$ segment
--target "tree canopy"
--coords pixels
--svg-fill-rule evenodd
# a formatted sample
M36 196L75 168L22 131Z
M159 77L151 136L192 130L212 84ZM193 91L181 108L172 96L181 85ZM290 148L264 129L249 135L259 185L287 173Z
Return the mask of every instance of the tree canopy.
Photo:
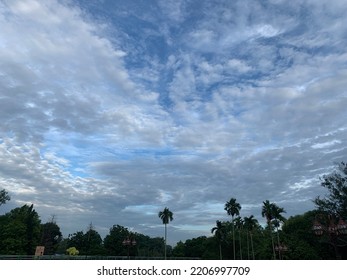
M24 205L24 206L11 210L10 212L1 217L0 224L1 224L0 239L0 254L26 254L30 255L34 254L36 246L39 244L40 238L40 221L38 213L34 210L33 205Z
M347 219L347 164L344 162L342 162L337 165L335 169L332 173L325 175L321 178L321 186L327 189L327 194L323 199L319 196L315 198L314 202L319 210L325 212L332 214L338 217L342 217L343 219Z
M7 203L5 202L8 201L10 200L10 196L9 196L7 191L5 189L1 189L3 190L0 190L0 205Z

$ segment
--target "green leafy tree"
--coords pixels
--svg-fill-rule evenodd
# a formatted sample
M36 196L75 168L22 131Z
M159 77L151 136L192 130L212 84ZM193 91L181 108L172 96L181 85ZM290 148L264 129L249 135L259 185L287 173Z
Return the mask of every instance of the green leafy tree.
M126 228L120 225L114 225L109 229L109 234L105 236L104 241L104 246L107 255L116 256L126 255L127 254L126 249L123 245L122 242L130 235L130 231Z
M207 250L206 245L207 236L201 236L199 237L198 237L186 240L185 244L186 256L186 257L195 258L203 258L204 256L205 251Z
M88 229L85 233L83 231L79 231L69 236L69 240L67 246L70 247L75 247L79 250L79 254L82 255L86 256L91 255L102 255L104 254L104 250L102 242L102 239L99 233L95 230L94 229L92 225L90 225Z
M219 247L219 243L217 240L216 236L207 237L205 236L199 236L199 237L188 239L183 243L182 241L178 242L173 249L173 257L186 258L208 259L213 260L220 258L218 250L214 250Z
M24 206L16 208L12 210L8 213L1 217L2 228L0 232L0 251L2 254L19 255L33 255L35 251L36 246L39 245L40 237L40 221L39 216L35 210L34 210L33 206L24 205Z
M232 223L233 241L233 249L234 259L236 259L236 255L235 238L235 233L234 218L235 214L237 216L240 214L241 206L236 200L235 198L231 198L230 200L225 203L224 211L225 209L227 213L227 214L231 216L232 216Z
M337 165L335 171L329 174L325 175L321 178L321 186L327 189L328 193L323 199L319 196L315 198L314 202L319 210L344 219L347 220L347 165L345 162L341 162L341 163Z
M218 259L218 251L214 250L217 246L216 242L216 238L213 236L210 237L206 238L204 241L204 247L205 249L201 257L203 259L210 260L214 260ZM227 256L228 251L227 253L222 247L223 252L223 256Z
M327 190L327 194L322 198L319 196L313 199L317 209L320 213L319 217L326 217L320 221L325 228L329 228L331 222L337 223L340 219L346 221L347 221L347 163L343 162L336 164L334 171L321 177L321 186ZM346 256L347 240L346 235L338 235L326 234L321 238L322 242L325 238L325 244L330 244L330 248L334 248L336 258L345 258Z
M160 237L150 238L147 236L146 235L146 239L148 243L141 243L141 240L139 240L139 248L143 248L144 247L148 248L149 253L148 256L153 257L161 257L162 255L162 249L165 243L165 242L164 238ZM167 253L171 253L169 249Z
M173 220L173 213L166 207L165 206L164 210L159 212L158 215L158 216L162 221L165 227L165 234L164 255L165 260L167 257L167 224L169 224L169 222Z
M62 238L62 239L59 243L58 245L55 253L59 255L63 255L66 254L66 251L68 248L69 239L67 238Z
M69 248L74 247L83 255L85 254L86 250L86 240L85 240L83 231L78 231L72 234L69 234L68 238L68 242L67 247Z
M284 223L282 227L283 237L284 241L288 248L288 251L284 253L283 257L288 259L297 260L331 259L334 258L334 252L330 250L329 245L324 242L321 242L312 230L312 224L318 212L316 211L309 211L299 215L289 217Z
M92 256L99 255L103 255L104 253L104 249L101 236L100 235L94 228L92 224L90 224L88 229L84 237L86 240L86 255L94 255Z
M135 247L129 248L133 250L132 255L133 255L137 254L138 256L149 257L161 257L162 255L162 249L164 245L164 238L158 237L152 238L146 235L145 235L138 233L132 233L131 231L130 236L136 241L136 252L134 251ZM167 252L169 256L172 252L168 246L168 250Z
M183 258L185 257L186 249L185 251L186 246L185 248L185 243L184 243L181 241L179 241L175 246L173 249L173 255L174 257Z
M62 241L62 234L59 227L53 218L51 221L46 223L41 226L41 240L40 244L45 247L44 254L47 255L54 255L56 252L60 242Z
M7 203L5 202L10 200L10 196L9 196L7 191L4 189L2 190L0 190L0 207L1 205Z
M103 243L105 250L105 254L115 256L126 256L129 252L129 256L150 257L161 257L164 244L164 239L160 237L156 237L152 238L146 235L130 231L126 228L122 226L118 225L114 225L110 230L108 235L105 236ZM123 244L124 240L129 239L136 242L136 244L129 247ZM171 252L168 250L168 254Z

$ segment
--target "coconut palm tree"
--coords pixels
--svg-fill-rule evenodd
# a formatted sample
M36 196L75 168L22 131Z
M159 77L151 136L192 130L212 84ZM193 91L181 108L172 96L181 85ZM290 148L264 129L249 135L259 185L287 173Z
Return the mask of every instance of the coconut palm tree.
M221 221L217 220L216 222L216 226L211 229L211 233L213 234L214 233L216 238L217 238L219 245L219 252L220 258L222 261L222 247L221 245L225 238L225 234L226 234L225 230L225 226L224 225Z
M238 216L240 212L241 208L241 205L237 202L235 198L231 198L230 200L225 203L224 211L225 210L226 210L228 215L231 215L232 217L232 222L233 240L233 247L234 261L236 257L235 246L235 239L234 220L234 216L236 215Z
M165 226L165 240L164 253L164 257L166 260L167 244L167 224L171 221L173 220L173 214L166 206L162 212L161 210L158 214L159 219L160 218Z
M251 243L251 248L253 260L255 259L254 251L253 240L253 230L257 227L258 223L257 219L255 219L253 215L252 215L248 217L244 217L244 226L247 231L247 237L249 234Z

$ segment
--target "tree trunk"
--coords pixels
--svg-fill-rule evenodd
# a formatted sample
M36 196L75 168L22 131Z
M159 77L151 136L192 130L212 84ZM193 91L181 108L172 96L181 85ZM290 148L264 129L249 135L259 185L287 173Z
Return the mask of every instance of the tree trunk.
M280 245L280 241L278 227L276 227L277 235L278 249L279 259L281 260L282 259L281 252L280 247L281 249Z
M254 249L253 244L253 240L252 233L250 233L251 242L251 246L252 252L253 260L255 260Z
M166 247L167 241L167 225L165 222L165 240L164 244L165 242L164 247L164 258L166 261L167 257L167 245Z
M222 260L222 249L221 242L219 242L219 250L220 256L220 260Z
M235 240L235 236L234 223L234 219L232 215L232 222L233 236L233 250L234 260L236 259L236 255Z
M246 234L247 242L247 258L249 261L250 257L250 253L249 242L249 234L250 234L248 230L247 230Z
M241 229L239 229L239 242L240 256L241 261L243 258L242 254L242 250L241 235Z
M274 259L276 259L276 256L274 243L272 231L271 221L270 220L269 224L270 238L271 236L272 246Z

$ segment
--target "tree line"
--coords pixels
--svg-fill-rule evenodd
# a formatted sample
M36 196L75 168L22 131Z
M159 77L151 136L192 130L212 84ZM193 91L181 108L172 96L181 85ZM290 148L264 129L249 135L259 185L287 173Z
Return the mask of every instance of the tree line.
M37 246L45 246L44 255L53 255L78 254L82 256L122 256L130 258L188 258L211 259L241 259L246 260L265 259L347 259L347 203L347 163L341 162L336 167L334 171L320 178L321 184L327 191L327 196L313 198L315 208L302 214L285 218L286 210L275 203L268 200L263 201L262 206L259 210L267 223L263 227L253 215L242 217L240 213L243 206L233 197L226 201L224 209L231 219L226 221L217 220L215 226L211 225L211 236L202 236L178 242L174 247L167 245L167 224L173 220L173 213L166 207L157 214L166 228L164 237L151 237L132 231L122 225L113 225L103 240L91 223L85 231L77 231L64 239L54 216L49 222L42 223L33 205L25 205L16 208L5 214L0 216L0 255L33 255ZM10 196L6 190L0 190L0 206L10 200Z
M49 222L42 223L38 214L32 205L25 205L14 209L4 215L0 216L0 255L34 255L37 246L44 246L44 255L66 255L68 254L86 256L128 256L129 258L135 256L158 257L163 257L164 239L160 237L153 238L136 232L131 231L125 227L120 225L113 225L110 229L108 234L103 239L91 223L85 231L78 231L72 234L69 234L67 238L63 238L60 228L53 217ZM136 240L136 245L128 244L124 244L125 240Z

